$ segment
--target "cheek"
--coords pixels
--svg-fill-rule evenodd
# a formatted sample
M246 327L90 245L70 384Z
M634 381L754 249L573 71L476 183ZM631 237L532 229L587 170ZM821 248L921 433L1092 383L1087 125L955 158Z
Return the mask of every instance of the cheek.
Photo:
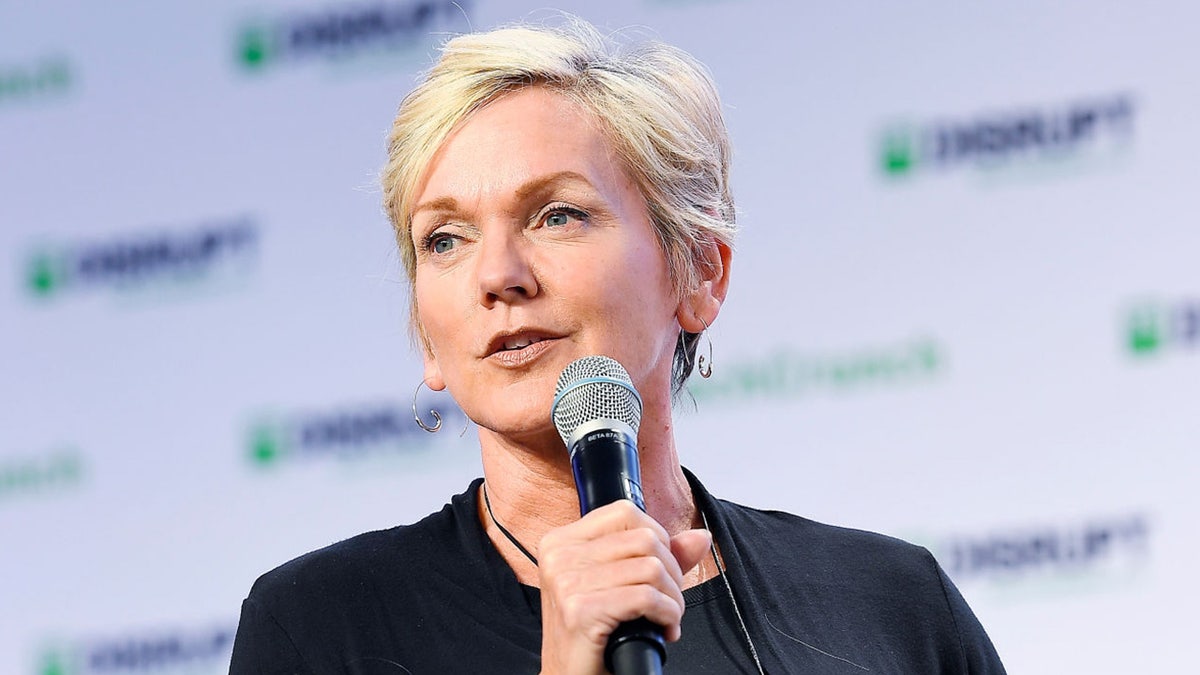
M658 310L664 311L670 308L672 313L676 303L674 290L671 282L665 255L657 242L643 242L634 249L623 263L623 268L629 276L628 283L635 288L638 295L646 305L651 306Z
M443 328L447 319L446 300L438 291L436 285L421 283L419 278L413 289L414 317L419 335L425 348L432 352L436 353L438 344L443 341L445 334Z
M477 347L478 328L476 324L478 317L468 280L461 269L450 270L430 269L419 270L413 290L417 324L424 347L437 361L440 368L449 372L466 366L466 362Z

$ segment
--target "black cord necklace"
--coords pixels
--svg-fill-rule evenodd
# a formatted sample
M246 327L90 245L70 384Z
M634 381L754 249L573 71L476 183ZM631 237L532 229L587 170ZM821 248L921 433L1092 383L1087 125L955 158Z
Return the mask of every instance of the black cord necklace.
M724 566L718 555L714 536L710 545L712 556L718 571L718 575L723 581L740 628L749 648L750 654L760 674L765 675L765 671L742 615ZM492 522L509 541L537 567L538 563L536 557L524 546L495 518L488 495L486 482L482 488L486 510ZM704 528L711 533L706 514L700 510Z
M524 546L502 525L498 521L494 515L485 482L482 489L484 498L485 506L489 516L493 523L508 540L512 544L531 561L534 566L538 567L538 562L535 556Z

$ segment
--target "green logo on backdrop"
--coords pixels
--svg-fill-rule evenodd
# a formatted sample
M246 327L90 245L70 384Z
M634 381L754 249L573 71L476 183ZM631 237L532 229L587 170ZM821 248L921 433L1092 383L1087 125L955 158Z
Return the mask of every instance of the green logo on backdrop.
M914 131L906 126L894 128L884 135L882 158L882 168L885 173L893 175L900 175L908 172L913 166L916 160L916 136Z
M65 264L61 256L48 252L40 252L34 254L29 261L27 282L29 290L36 296L46 296L51 294L64 283L66 274Z
M270 47L268 34L267 30L259 26L243 28L239 44L239 52L242 65L248 68L256 68L262 66L267 60Z
M68 60L62 57L46 57L38 62L15 64L0 64L0 104L17 101L34 100L67 91L72 85L74 78L72 66Z
M1121 158L1132 142L1135 110L1133 98L1126 94L1117 94L1045 107L1013 111L1000 111L918 124L899 124L888 127L882 135L879 146L878 165L882 174L889 177L908 176L927 169L945 172L966 168L984 171L988 178L1004 174L998 170L1041 167L1036 176L1052 171L1075 170L1085 165L1102 166L1102 160Z
M257 261L258 227L249 217L233 217L223 220L209 221L184 230L174 228L159 232L120 236L106 241L76 242L34 247L25 262L23 284L29 296L42 300L57 298L71 292L107 290L126 295L158 295L169 297L180 292L240 285L255 268Z
M286 454L284 431L279 425L270 423L260 423L251 427L248 458L256 465L265 467L273 464Z
M374 459L383 460L412 458L429 455L429 450L459 440L451 435L433 436L420 429L413 420L411 411L404 405L385 402L339 406L328 410L259 415L248 427L245 438L244 455L247 462L256 468L273 470L284 465L331 462L351 465ZM426 406L422 401L423 409L437 408L447 428L466 429L466 417L457 406L436 404ZM446 452L434 456L446 458Z
M251 72L262 72L269 66L320 61L342 64L367 58L412 53L414 48L427 43L431 36L470 28L469 13L473 3L467 0L394 0L331 7L323 6L302 12L291 11L276 18L258 18L241 26L234 41L235 60L241 69Z
M927 381L945 368L946 358L944 347L934 339L922 338L887 345L854 349L833 353L802 352L791 347L783 347L761 358L726 364L711 380L690 380L689 388L697 401L724 399L773 398L792 398L821 393L847 393L882 387L909 386Z
M1149 300L1135 304L1127 310L1124 319L1124 345L1132 355L1139 357L1155 356L1167 352L1200 348L1200 300L1169 301L1161 300Z
M1135 354L1143 355L1155 352L1161 347L1163 339L1163 315L1157 306L1148 305L1131 310L1128 319L1127 346Z
M81 483L85 472L84 462L79 452L73 449L61 449L49 452L22 458L12 458L0 460L0 504L11 498L43 494L51 494L75 487Z

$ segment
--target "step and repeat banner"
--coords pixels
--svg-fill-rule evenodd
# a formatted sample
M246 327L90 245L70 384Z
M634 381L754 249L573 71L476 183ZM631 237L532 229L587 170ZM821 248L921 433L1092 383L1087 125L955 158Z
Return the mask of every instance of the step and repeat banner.
M720 88L736 151L735 186L743 232L737 246L730 299L712 330L714 377L694 382L677 415L682 458L721 497L902 537L929 547L968 598L1013 674L1183 672L1200 596L1192 563L1200 553L1200 235L1195 217L1200 149L1200 10L1189 2L923 3L615 0L558 5L611 31L678 44L709 65ZM446 431L430 436L413 425L409 406L422 369L407 337L407 292L376 182L394 109L447 36L518 20L553 21L557 13L532 0L329 0L91 3L0 3L0 430L0 673L17 675L206 674L226 671L241 600L258 574L302 553L363 531L418 520L481 473L474 433L449 401L432 395L421 406L443 406Z

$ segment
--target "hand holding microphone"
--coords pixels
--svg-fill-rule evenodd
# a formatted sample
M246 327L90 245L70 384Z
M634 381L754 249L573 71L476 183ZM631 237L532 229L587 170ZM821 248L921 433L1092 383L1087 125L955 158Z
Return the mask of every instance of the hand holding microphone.
M543 673L603 673L606 667L618 675L660 673L665 654L664 641L678 639L684 606L681 589L684 575L708 552L709 534L702 530L687 531L671 538L663 527L644 512L636 443L642 403L623 367L612 359L597 356L579 359L567 367L560 378L552 414L571 456L583 519L549 533L539 544L539 568L543 610Z

